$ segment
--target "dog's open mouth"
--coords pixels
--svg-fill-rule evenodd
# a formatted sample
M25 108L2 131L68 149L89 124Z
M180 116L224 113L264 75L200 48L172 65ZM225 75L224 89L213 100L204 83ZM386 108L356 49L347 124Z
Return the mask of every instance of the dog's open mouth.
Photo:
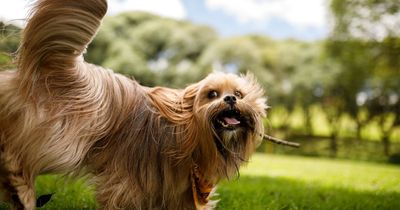
M224 110L219 113L216 117L213 123L215 128L217 129L234 130L240 127L245 127L247 126L247 122L243 116L241 114L239 110L235 109L231 109L227 110Z
M215 142L217 149L223 157L227 157L227 148L233 149L236 145L240 144L241 140L245 138L250 131L254 129L254 120L247 114L242 112L236 108L229 108L221 111L215 116L212 122L216 133Z

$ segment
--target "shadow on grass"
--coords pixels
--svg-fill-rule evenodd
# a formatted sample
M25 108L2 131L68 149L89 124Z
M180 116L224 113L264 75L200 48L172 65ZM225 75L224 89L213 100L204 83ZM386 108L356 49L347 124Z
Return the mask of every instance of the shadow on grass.
M322 186L314 183L297 181L292 179L265 177L249 176L241 176L240 179L222 183L217 191L220 195L216 198L220 200L217 207L218 210L227 209L249 209L253 210L278 209L286 210L287 209L311 209L328 210L332 209L361 210L378 209L383 210L400 209L400 193L395 192L369 191L357 191L350 189Z

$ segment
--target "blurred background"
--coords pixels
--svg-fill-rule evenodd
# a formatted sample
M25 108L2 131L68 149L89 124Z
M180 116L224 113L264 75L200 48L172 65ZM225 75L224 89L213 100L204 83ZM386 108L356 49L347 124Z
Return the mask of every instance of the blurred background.
M109 0L109 11L97 36L89 47L85 59L90 62L104 66L134 78L146 86L165 86L179 88L201 79L210 72L221 71L236 73L252 72L264 87L271 107L265 123L267 134L302 143L301 149L294 149L268 144L259 147L259 152L336 158L382 162L400 163L400 4L398 0L309 0L305 1L287 0L151 0L142 1L122 0ZM20 0L0 1L0 70L13 69L13 56L17 49L26 14L30 1Z

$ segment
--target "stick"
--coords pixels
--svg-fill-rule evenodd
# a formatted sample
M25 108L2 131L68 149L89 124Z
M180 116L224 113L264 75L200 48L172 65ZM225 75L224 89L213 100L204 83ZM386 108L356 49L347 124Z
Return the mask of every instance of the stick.
M301 146L300 145L299 143L287 141L283 140L270 136L266 134L264 134L263 138L266 140L276 144L280 144L283 145L297 148Z

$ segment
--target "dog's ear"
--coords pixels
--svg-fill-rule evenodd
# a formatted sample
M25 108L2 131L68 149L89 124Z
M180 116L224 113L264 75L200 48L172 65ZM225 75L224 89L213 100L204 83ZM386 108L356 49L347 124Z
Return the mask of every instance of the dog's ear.
M157 87L148 89L148 94L153 103L157 108L160 112L161 115L170 121L176 124L187 124L192 117L194 104L195 103L196 95L198 91L198 83L187 86L187 88L179 90L161 87Z
M187 111L189 113L193 113L194 110L193 109L196 102L196 95L198 94L199 88L199 83L195 83L188 86L183 90L182 95L182 109L183 111Z
M181 127L183 136L179 139L180 143L180 147L175 156L177 162L183 161L188 159L186 158L190 158L194 150L198 144L198 125L194 116L195 109L196 99L199 89L199 83L195 83L188 86L182 90L181 94L180 107L181 107L180 112L180 116L181 120L180 122L183 127Z
M176 133L182 135L176 135L179 142L179 148L175 151L171 152L171 156L173 156L178 163L190 157L193 151L198 144L197 139L198 133L197 135L198 126L195 121L194 116L194 109L196 101L196 96L200 87L198 82L180 90L159 87L151 88L148 93L153 103L157 108L162 116L176 125Z

